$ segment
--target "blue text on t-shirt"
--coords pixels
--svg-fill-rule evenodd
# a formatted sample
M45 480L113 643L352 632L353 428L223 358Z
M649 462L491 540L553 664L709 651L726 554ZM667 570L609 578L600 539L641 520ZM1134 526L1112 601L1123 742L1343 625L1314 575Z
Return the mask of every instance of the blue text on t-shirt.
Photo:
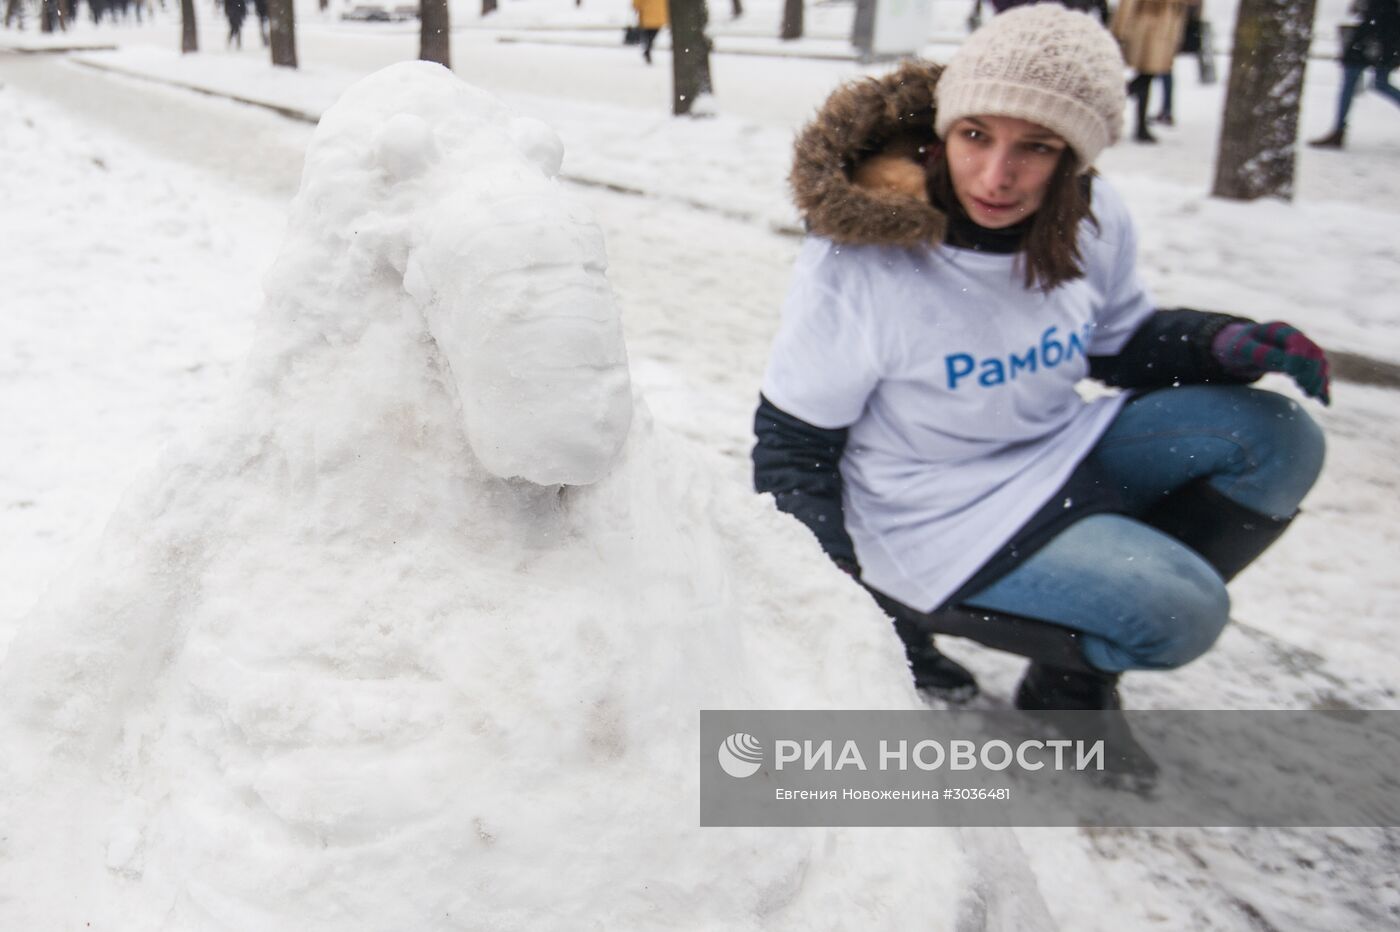
M1009 379L1015 379L1019 371L1036 372L1038 364L1046 369L1052 369L1072 359L1076 353L1085 356L1085 346L1079 333L1070 333L1067 340L1060 342L1055 336L1058 326L1051 326L1043 332L1038 343L1033 343L1023 354L1009 353L1005 364L1000 357L990 357L979 360L970 353L947 354L945 358L948 388L956 391L959 387L959 382L976 371L980 370L977 380L981 386L990 387L1003 384ZM1084 324L1084 338L1093 329L1093 323Z

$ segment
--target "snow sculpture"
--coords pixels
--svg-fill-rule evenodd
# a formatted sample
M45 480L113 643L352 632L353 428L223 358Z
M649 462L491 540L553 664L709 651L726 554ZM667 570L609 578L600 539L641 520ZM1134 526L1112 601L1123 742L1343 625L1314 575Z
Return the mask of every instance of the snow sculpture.
M699 708L908 708L917 706L889 623L826 562L804 531L715 466L712 456L654 428L632 397L599 234L550 179L563 154L556 137L433 65L411 62L374 74L350 89L316 129L243 387L221 418L127 494L100 542L24 623L0 668L0 929L115 927L128 930L576 929L1037 928L1043 913L1012 838L981 848L956 830L701 830L696 824Z
M292 218L293 238L300 232L327 263L362 265L362 275L390 274L412 298L452 373L469 442L481 465L502 478L520 477L539 484L587 484L603 476L626 436L631 416L629 382L617 306L605 276L606 257L600 232L558 197L554 179L562 158L562 144L540 121L513 117L495 100L461 82L424 82L420 65L353 87L322 122L306 161L303 188ZM300 275L302 256L291 255L278 265ZM412 93L413 113L402 110ZM288 286L288 273L273 273Z

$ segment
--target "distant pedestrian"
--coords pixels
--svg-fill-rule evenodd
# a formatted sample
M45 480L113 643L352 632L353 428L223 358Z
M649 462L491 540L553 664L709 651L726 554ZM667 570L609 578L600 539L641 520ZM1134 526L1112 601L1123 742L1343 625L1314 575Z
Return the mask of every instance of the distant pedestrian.
M1341 60L1343 77L1338 107L1333 129L1328 135L1308 142L1314 148L1343 149L1348 117L1357 88L1368 68L1374 72L1374 89L1393 103L1400 105L1400 90L1389 83L1390 72L1400 65L1400 0L1359 0L1357 8L1361 21L1352 29L1342 51Z
M652 48L660 30L669 24L667 0L632 0L634 8L638 14L642 40L641 44L644 62L652 64Z
M236 45L241 51L241 29L247 14L246 0L223 0L224 10L229 23L229 32L227 44L231 47Z
M267 0L253 0L255 13L258 19L261 40L264 47L269 45L268 21L269 16Z
M1125 61L1137 73L1128 86L1128 93L1135 98L1136 122L1133 140L1143 143L1156 143L1156 139L1147 128L1147 116L1152 77L1170 74L1173 60L1181 46L1189 9L1199 4L1199 0L1122 0L1112 20L1112 32L1121 45Z

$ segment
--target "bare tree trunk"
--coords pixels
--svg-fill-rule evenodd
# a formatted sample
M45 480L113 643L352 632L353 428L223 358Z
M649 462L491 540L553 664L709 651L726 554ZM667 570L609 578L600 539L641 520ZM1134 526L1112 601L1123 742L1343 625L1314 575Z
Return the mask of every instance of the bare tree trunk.
M669 10L672 46L673 80L673 114L677 116L690 114L698 96L712 89L709 66L710 41L705 33L708 22L708 16L705 0L670 0Z
M484 17L493 12L497 9L497 0L482 0L481 12L481 16Z
M781 40L791 40L801 38L804 30L804 0L784 0L784 6L780 34Z
M739 19L743 14L744 10L741 0L732 0L731 6L732 12L732 19Z
M66 26L59 0L41 0L40 27L42 33L51 33L57 30L65 30Z
M181 0L181 48L182 54L198 52L198 45L196 17L193 0Z
M450 69L450 34L449 11L447 0L420 0L420 60L436 62Z
M1229 82L1217 159L1213 196L1248 201L1270 195L1292 200L1299 109L1316 0L1241 0L1238 10Z
M4 25L7 29L11 24L12 20L16 20L22 30L24 26L24 9L21 0L7 0L5 10L4 21Z
M294 12L292 0L268 0L271 60L274 65L293 68L297 67Z

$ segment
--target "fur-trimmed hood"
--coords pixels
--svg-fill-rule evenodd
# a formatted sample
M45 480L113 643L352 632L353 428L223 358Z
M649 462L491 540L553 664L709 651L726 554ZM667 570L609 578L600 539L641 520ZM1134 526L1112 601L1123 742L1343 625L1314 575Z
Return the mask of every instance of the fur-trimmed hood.
M796 139L793 167L789 179L797 207L810 232L840 243L915 246L942 242L948 222L944 213L931 205L901 193L858 187L852 180L853 171L865 158L882 151L904 152L911 156L938 143L934 133L934 88L943 67L930 62L910 61L884 77L863 79L838 87Z

